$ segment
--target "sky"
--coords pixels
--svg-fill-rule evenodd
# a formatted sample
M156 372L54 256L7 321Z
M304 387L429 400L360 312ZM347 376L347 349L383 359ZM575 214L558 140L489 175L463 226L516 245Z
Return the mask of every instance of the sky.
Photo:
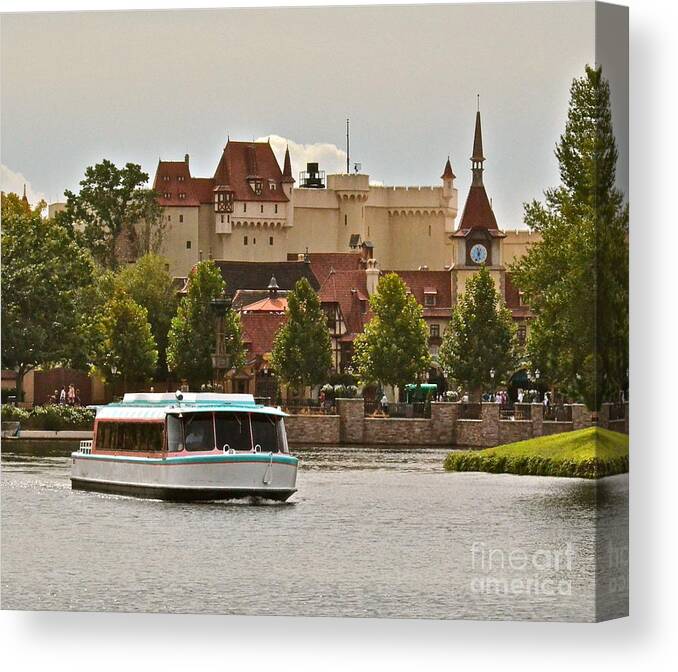
M450 155L462 208L471 179L470 160L478 94L482 112L486 185L501 229L521 227L522 205L559 181L553 150L566 120L570 81L596 60L593 3L531 3L498 5L455 5L12 14L1 16L0 149L2 189L20 192L26 182L29 199L63 200L63 189L76 189L86 167L107 158L118 164L137 162L153 178L158 158L180 160L188 152L193 176L212 176L228 136L233 140L269 139L280 160L289 141L295 176L309 160L318 160L327 173L345 168L345 119L351 119L351 163L358 162L374 183L393 185L438 185L446 159ZM612 91L628 91L612 82Z

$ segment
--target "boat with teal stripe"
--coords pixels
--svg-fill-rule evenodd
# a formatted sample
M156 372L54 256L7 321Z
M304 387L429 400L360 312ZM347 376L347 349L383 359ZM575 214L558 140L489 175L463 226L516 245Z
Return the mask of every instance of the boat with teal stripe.
M97 408L93 440L81 442L80 449L72 454L71 484L74 489L180 501L231 499L250 497L285 501L295 492L298 459L290 454L284 424L285 414L279 409L256 404L251 394L178 393L127 393L122 401Z

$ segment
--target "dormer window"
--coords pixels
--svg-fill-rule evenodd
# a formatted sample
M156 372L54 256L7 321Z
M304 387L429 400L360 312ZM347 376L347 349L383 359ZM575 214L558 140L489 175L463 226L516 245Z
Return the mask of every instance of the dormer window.
M178 181L180 182L184 182L185 180L185 176L178 176Z
M164 192L163 197L166 199L170 199L171 197L171 193L169 192Z
M186 198L186 193L184 192L179 192L178 196L179 200L185 200Z
M361 299L360 302L361 314L364 315L367 313L367 307L368 303L366 299Z
M166 175L163 176L163 181L168 182L170 181L170 176Z
M256 195L260 196L262 194L263 186L263 181L260 179L249 179L248 181L249 185Z
M276 184L274 181L270 180L269 181L269 188L271 191L275 191L276 189Z
M437 302L437 290L434 288L425 288L424 293L424 305L427 307L432 307L436 306Z

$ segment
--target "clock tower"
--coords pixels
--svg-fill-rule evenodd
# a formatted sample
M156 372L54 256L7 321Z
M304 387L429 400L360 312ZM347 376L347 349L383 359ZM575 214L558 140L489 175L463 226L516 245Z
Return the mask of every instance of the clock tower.
M452 303L456 304L458 296L462 294L467 280L483 266L487 267L501 296L504 296L505 270L502 264L501 243L505 235L499 228L483 183L484 161L480 110L476 114L472 158L472 181L458 229L450 236L453 242L452 279Z

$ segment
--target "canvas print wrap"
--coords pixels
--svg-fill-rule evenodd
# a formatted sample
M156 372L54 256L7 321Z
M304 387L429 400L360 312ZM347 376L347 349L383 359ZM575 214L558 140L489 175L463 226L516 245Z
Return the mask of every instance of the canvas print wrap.
M22 14L2 15L2 607L8 609L593 622L628 614L629 327L628 294L628 13L625 7L591 2L566 3Z

